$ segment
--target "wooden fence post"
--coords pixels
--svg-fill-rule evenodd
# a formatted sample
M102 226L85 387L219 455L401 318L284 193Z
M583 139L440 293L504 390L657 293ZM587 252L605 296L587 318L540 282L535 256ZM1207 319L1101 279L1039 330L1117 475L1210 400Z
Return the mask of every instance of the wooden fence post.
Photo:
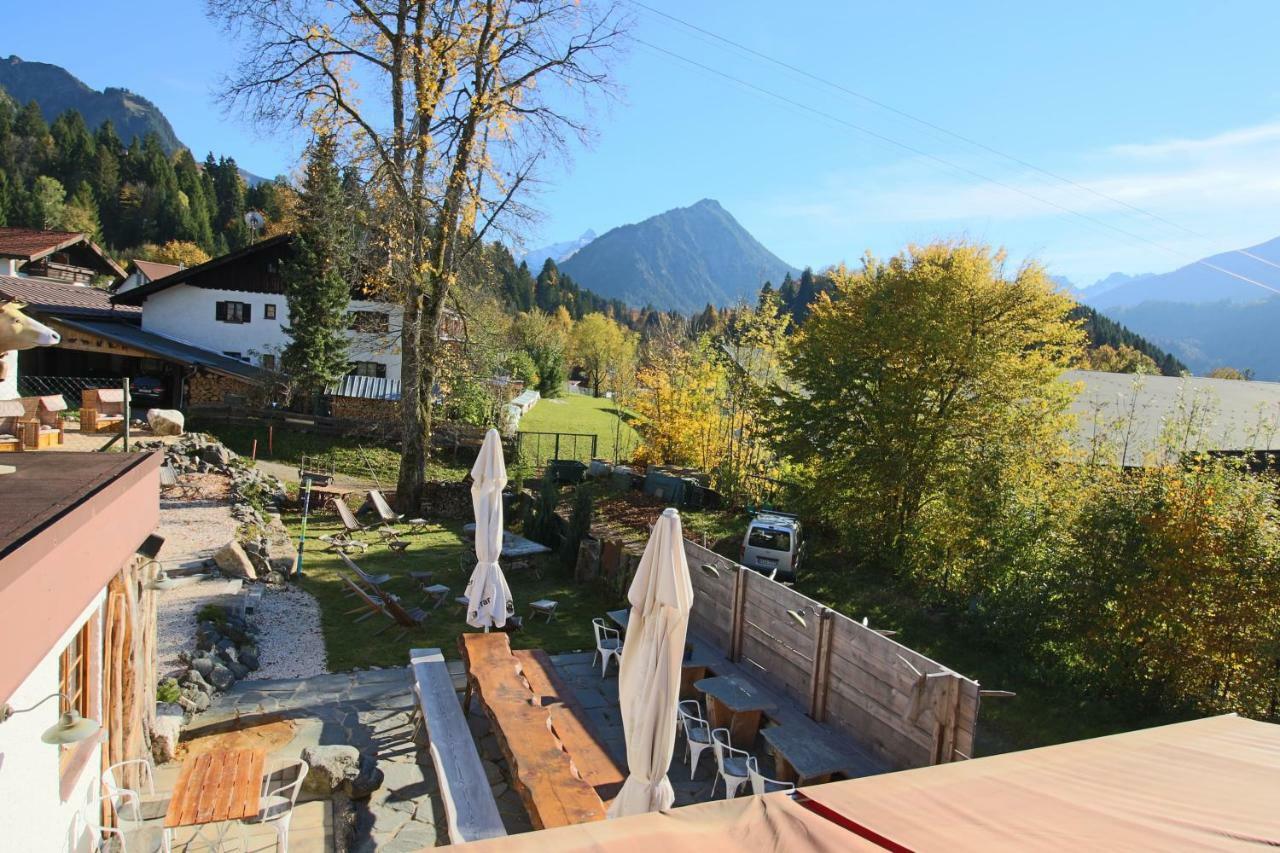
M811 673L810 696L810 715L814 720L821 722L825 721L830 669L830 656L833 638L833 611L824 607L819 614L813 662Z
M750 570L743 566L738 566L733 591L732 618L729 659L733 662L737 662L741 659L745 618L745 605L747 574Z

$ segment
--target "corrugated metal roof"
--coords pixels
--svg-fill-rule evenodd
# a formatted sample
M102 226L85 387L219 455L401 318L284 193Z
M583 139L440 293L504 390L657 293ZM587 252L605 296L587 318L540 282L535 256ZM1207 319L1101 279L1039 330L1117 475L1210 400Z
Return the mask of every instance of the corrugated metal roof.
M1145 376L1074 370L1063 373L1064 381L1082 383L1083 387L1071 405L1080 425L1075 438L1078 448L1087 453L1097 436L1124 450L1124 465L1141 467L1156 461L1165 429L1195 420L1196 439L1185 449L1233 452L1257 450L1280 450L1280 383L1187 377Z
M125 305L117 306L112 304L111 295L108 291L86 285L77 285L40 278L0 276L0 294L9 299L24 302L35 312L45 312L66 316L117 318L123 321L135 321L140 317L141 308Z
M259 368L236 359L189 344L146 331L137 326L127 323L58 318L67 325L153 354L162 359L198 366L217 372L256 382L266 381L268 374Z

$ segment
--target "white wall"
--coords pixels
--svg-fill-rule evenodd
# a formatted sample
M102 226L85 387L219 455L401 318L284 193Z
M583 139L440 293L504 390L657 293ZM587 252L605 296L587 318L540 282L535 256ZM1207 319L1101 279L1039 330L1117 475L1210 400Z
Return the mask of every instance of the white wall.
M253 364L261 364L261 354L280 354L290 339L284 330L289 324L287 304L284 294L266 294L199 288L187 285L176 285L148 297L143 305L142 326L144 330L189 343L214 352L238 352L250 358ZM348 310L375 310L389 313L391 332L385 335L351 333L351 361L373 361L387 365L387 377L398 378L400 370L399 337L400 309L385 303L353 300ZM237 301L252 305L250 322L241 324L221 322L215 319L216 303L221 301ZM276 320L264 320L264 305L276 305Z
M0 353L0 361L3 361L5 368L4 372L5 377L0 380L0 400L16 399L19 395L17 386L18 370L18 354L16 349Z
M32 712L15 715L0 725L0 849L36 853L63 853L88 849L88 836L72 839L75 814L90 803L95 816L100 793L101 745L97 747L82 770L68 801L61 801L59 771L60 747L43 743L40 739L42 732L58 721L59 701L53 698ZM62 650L90 618L98 621L99 638L102 631L100 610L104 595L100 594L8 700L15 709L28 707L60 689L59 660ZM95 645L98 706L95 717L101 720L102 674L101 642Z

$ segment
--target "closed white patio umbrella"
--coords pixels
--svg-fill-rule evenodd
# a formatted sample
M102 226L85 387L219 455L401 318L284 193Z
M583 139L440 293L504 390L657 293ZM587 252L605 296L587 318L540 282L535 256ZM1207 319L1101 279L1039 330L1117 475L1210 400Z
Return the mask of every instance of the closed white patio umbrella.
M503 514L502 493L507 481L507 477L500 436L496 429L489 429L471 472L473 481L471 490L475 520L475 547L477 562L466 588L465 595L468 600L467 623L478 628L503 627L515 610L508 585L498 562L503 544Z
M682 528L677 510L668 507L655 524L628 594L631 609L619 676L619 696L627 747L628 777L608 812L610 819L670 808L675 794L666 774L675 749L676 715L687 626L693 598L693 592L683 545Z

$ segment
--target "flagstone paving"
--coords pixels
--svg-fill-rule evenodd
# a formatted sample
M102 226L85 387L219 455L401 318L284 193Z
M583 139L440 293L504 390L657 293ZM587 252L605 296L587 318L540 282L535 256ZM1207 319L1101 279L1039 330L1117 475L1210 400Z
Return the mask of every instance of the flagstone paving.
M412 682L408 667L318 675L306 678L244 681L214 700L208 712L197 717L186 737L199 737L202 729L216 729L235 719L240 727L252 726L257 719L287 719L294 725L294 738L271 754L273 758L297 758L306 746L348 744L376 757L385 782L367 801L356 802L356 829L350 849L354 853L406 853L449 842L436 775L428 752L412 739ZM612 756L625 768L625 742L618 704L616 667L603 679L589 652L551 656L555 666L574 689ZM508 834L533 829L518 794L510 788L508 770L480 703L474 701L467 718ZM714 761L709 751L703 755L696 780L690 780L683 759L683 743L679 741L670 774L678 806L706 800L714 774ZM449 667L459 696L465 685L461 662L451 661ZM299 850L334 849L327 845L290 846ZM165 770L176 775L176 765Z

